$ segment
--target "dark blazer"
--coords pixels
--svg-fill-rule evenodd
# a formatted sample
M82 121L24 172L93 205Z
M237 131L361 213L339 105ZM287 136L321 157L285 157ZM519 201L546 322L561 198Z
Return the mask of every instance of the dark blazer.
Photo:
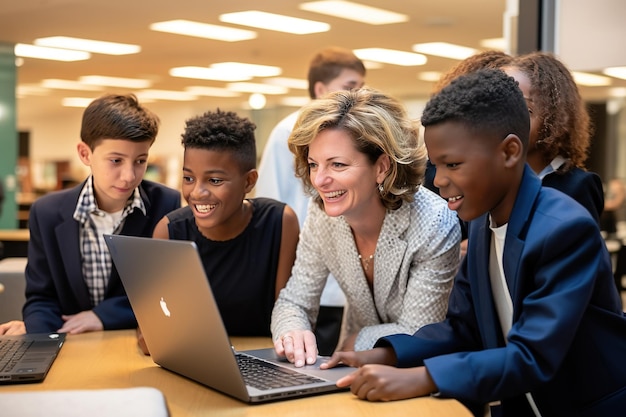
M492 401L501 400L503 405L493 413L508 416L533 416L523 393L531 392L542 416L620 416L626 408L626 319L623 314L621 301L613 282L610 258L596 222L583 207L561 192L543 186L527 165L508 225L503 256L504 272L513 303L512 327L505 343L495 309L488 275L491 233L488 214L469 223L469 251L455 280L446 319L442 322L423 327L412 336L396 335L379 340L378 345L391 345L395 350L400 368L425 365L442 395L457 398L474 410Z
M575 167L566 172L555 171L545 176L542 181L542 185L559 190L570 196L586 208L594 218L599 225L600 223L600 216L604 209L604 192L602 182L600 178L596 173L583 170L577 167Z
M22 311L27 333L56 331L64 324L61 315L75 314L92 309L102 322L105 330L113 329L132 328L138 326L115 267L113 267L103 301L95 307L91 304L86 284L83 277L79 244L79 223L72 218L79 196L85 182L73 188L48 194L35 201L31 208L29 217L30 239L28 247L28 262L26 268L26 301ZM146 209L147 217L139 210L134 210L126 219L121 234L146 237L150 237L157 222L166 214L180 206L180 193L162 185L144 180L139 187L140 193Z

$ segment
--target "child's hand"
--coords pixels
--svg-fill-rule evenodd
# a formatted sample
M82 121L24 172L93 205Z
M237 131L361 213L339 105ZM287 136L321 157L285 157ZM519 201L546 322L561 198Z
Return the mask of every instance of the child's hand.
M21 335L26 333L25 325L23 321L18 320L15 320L0 324L0 335Z
M380 347L365 351L339 351L334 353L328 361L320 365L320 369L328 369L341 364L355 367L359 367L368 364L375 364L396 365L396 358L393 349Z
M428 395L437 390L425 367L411 368L402 368L402 369L384 365L364 365L353 373L337 381L337 385L341 387L349 386L352 393L361 399L371 401L389 401L405 399Z
M91 309L87 311L83 311L77 314L71 315L63 315L61 316L64 322L63 326L57 332L64 333L77 334L86 332L103 330L103 325L99 318Z

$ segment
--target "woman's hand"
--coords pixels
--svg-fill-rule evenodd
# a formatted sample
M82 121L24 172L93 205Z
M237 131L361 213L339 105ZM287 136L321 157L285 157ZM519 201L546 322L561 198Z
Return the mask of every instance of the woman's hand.
M292 363L297 367L301 367L305 365L311 365L315 363L317 358L317 348L315 335L310 330L294 330L286 333L282 335L273 343L277 354L282 357L286 357L288 361Z

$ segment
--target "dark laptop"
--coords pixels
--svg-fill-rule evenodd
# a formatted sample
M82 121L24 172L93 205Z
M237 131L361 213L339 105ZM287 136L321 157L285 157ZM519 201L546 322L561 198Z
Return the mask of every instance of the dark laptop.
M226 332L195 244L188 241L167 240L116 235L105 235L105 239L153 359L158 365L212 388L249 403L256 403L337 391L336 380L355 370L349 367L340 367L328 370L319 369L322 358L314 365L297 368L284 360L277 358L273 348L236 352L232 346ZM262 369L247 369L260 364ZM264 377L265 381L257 380Z
M43 381L63 344L65 339L65 333L48 333L44 334L29 334L18 336L10 336L4 335L0 336L0 384L39 382Z

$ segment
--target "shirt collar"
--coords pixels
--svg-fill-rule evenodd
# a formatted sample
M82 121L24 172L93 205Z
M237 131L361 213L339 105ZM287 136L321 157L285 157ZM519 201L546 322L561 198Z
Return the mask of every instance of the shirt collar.
M566 162L565 158L559 155L557 155L538 175L538 177L542 180L547 175L556 171Z
M85 223L88 219L90 214L102 212L97 205L93 188L93 177L89 176L79 196L76 208L73 217L76 220L81 223ZM122 214L122 218L125 218L128 214L132 213L135 209L139 209L146 216L146 211L145 206L138 187L137 187L127 202Z

